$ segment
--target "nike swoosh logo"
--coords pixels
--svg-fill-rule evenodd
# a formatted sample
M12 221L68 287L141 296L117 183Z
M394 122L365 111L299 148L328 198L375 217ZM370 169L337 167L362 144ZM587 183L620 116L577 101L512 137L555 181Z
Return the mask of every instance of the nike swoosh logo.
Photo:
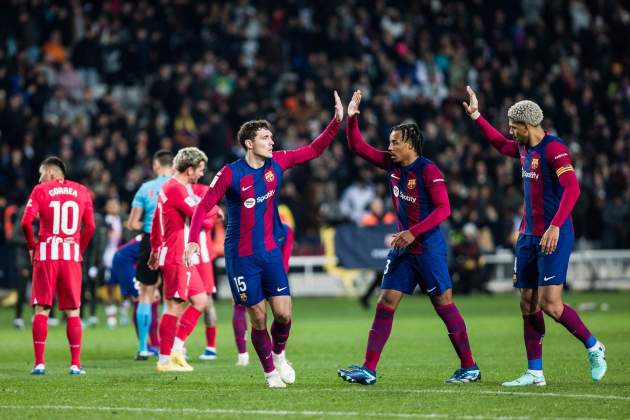
M243 192L246 191L252 187L251 185L247 187L242 187L241 189Z
M401 178L393 174L391 174L392 179L393 178L401 180L399 179Z
M438 287L436 286L432 288L428 290L427 289L427 293L429 293L436 289Z
M544 280L545 281L547 281L556 277L555 274L554 276L546 277L545 275Z
M277 292L280 292L288 288L286 287L282 287L284 288L277 288Z

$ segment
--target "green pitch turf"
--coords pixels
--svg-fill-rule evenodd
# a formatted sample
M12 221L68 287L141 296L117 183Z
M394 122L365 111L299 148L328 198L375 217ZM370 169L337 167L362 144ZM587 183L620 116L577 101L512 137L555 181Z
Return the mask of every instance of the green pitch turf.
M298 299L294 301L294 321L287 354L297 372L297 383L287 389L266 389L259 364L250 343L251 365L246 368L235 368L236 353L230 324L231 308L225 301L219 304L218 360L203 363L196 359L204 347L203 328L197 328L187 345L195 372L179 374L157 374L154 361L134 362L135 342L132 326L110 330L102 325L84 332L83 361L88 375L71 378L67 373L69 359L64 326L50 328L46 355L48 374L42 377L31 376L32 356L30 325L23 332L12 329L10 310L0 310L0 418L137 418L141 416L170 419L182 416L205 418L337 418L441 418L450 417L476 419L551 418L630 418L630 294L612 293L568 294L566 300L574 305L584 302L608 303L608 311L582 312L583 320L606 346L609 372L601 383L592 383L585 351L581 344L562 327L547 318L544 351L544 366L548 386L513 390L500 387L500 382L518 377L526 367L517 297L513 294L491 297L461 297L456 300L466 320L474 354L484 376L481 383L454 386L443 383L459 365L442 323L435 314L426 298L416 296L405 300L396 315L393 332L383 354L376 386L349 385L336 376L336 369L361 362L373 312L361 309L354 301L342 299Z

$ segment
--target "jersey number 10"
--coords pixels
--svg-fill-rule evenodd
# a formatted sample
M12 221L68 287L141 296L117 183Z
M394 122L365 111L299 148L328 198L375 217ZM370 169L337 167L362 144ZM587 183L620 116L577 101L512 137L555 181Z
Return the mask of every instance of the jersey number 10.
M49 206L53 208L53 224L52 233L56 235L62 233L66 235L74 235L78 229L79 221L79 205L74 201L67 201L63 202L57 201L52 201Z

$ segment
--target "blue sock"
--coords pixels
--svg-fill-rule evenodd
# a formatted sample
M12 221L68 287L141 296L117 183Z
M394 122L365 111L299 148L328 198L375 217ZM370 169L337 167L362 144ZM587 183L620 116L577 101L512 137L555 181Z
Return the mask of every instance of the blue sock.
M591 335L586 341L584 344L587 349L593 346L597 343L597 339L593 336Z
M139 303L137 307L136 317L138 330L139 347L139 351L148 351L147 344L148 335L152 319L151 304L143 303Z
M530 359L532 360L528 360L528 369L531 370L543 370L543 368L542 359Z

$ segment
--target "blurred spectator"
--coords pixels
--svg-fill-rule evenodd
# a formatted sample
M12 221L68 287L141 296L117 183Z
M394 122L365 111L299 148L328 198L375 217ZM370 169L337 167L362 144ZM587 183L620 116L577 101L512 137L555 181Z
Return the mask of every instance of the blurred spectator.
M474 86L484 100L486 116L507 132L506 110L514 101L528 97L539 102L545 113L545 129L563 138L570 148L583 193L573 214L578 247L629 246L630 230L622 227L630 198L630 66L626 42L630 34L630 12L626 3L618 0L604 2L523 0L515 7L514 2L444 1L386 2L382 0L323 2L203 2L176 0L125 2L12 0L0 19L0 197L20 206L37 179L37 164L48 154L57 153L67 160L71 177L90 186L101 208L110 196L119 196L123 207L127 207L135 190L151 173L150 155L158 149L197 144L209 153L211 172L242 153L233 136L242 121L252 118L267 118L273 125L277 148L296 148L311 140L331 116L332 90L337 88L345 102L356 87L365 91L360 122L367 142L385 150L391 126L415 118L426 134L425 154L443 169L454 213L450 221L456 231L470 222L479 228L481 252L493 252L496 247L508 247L520 212L519 162L504 159L489 147L461 111L466 83ZM388 180L371 167L368 176L361 175L364 164L349 154L341 132L329 151L306 167L288 171L285 185L293 185L292 194L282 194L296 217L296 249L314 238L321 224L339 222L339 208L357 224L374 195L384 198Z
M488 293L486 286L489 278L479 244L479 232L476 226L471 223L467 223L463 226L460 238L456 240L453 248L454 262L454 266L453 285L455 293L469 294L474 291Z

